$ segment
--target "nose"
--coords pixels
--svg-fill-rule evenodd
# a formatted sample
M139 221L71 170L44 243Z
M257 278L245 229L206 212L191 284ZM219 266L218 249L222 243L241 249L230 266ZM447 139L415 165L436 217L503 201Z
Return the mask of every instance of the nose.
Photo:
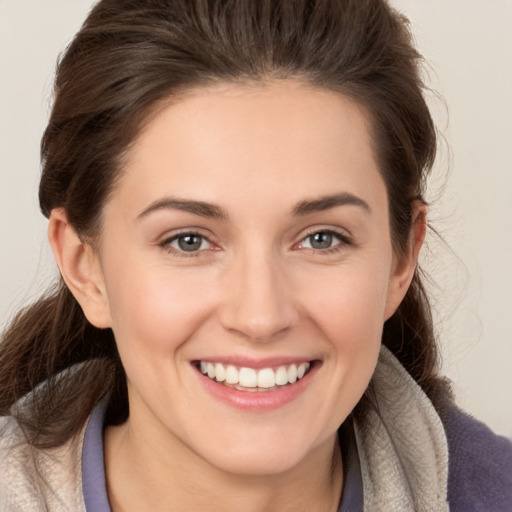
M299 319L299 312L293 301L293 292L288 273L282 263L270 254L265 255L260 253L243 258L226 271L223 303L220 309L220 320L224 328L254 342L268 342L294 327Z

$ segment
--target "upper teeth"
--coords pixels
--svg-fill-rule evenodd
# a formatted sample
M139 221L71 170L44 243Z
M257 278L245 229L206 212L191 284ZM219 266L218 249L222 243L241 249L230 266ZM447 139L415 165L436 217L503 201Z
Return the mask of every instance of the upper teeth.
M310 363L306 362L284 366L280 366L275 369L270 367L257 370L252 368L246 367L237 368L233 365L229 365L225 366L221 363L215 363L200 361L200 371L211 379L229 384L250 388L272 388L276 386L281 386L295 382L306 374L310 367Z

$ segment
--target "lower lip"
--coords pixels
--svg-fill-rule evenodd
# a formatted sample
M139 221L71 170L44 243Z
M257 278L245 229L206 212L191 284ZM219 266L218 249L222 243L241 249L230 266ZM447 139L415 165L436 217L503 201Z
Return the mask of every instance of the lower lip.
M202 374L198 369L194 368L202 384L208 392L216 398L233 407L246 410L260 411L277 409L286 405L294 400L302 394L310 384L320 365L315 362L307 374L301 379L292 384L289 384L270 391L245 391L239 390L229 387L217 382Z

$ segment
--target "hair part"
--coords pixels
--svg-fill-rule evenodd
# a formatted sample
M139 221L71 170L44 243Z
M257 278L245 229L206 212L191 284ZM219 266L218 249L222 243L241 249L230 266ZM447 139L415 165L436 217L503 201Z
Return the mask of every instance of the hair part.
M41 144L43 169L39 192L40 208L47 218L53 209L63 207L78 236L93 243L100 233L102 209L122 172L124 159L148 118L165 102L176 100L189 90L219 83L263 83L270 80L291 79L340 93L358 103L369 115L375 156L386 185L389 201L391 239L398 255L407 249L411 230L414 201L423 201L425 182L436 155L436 131L424 99L420 71L421 57L413 47L407 20L382 0L157 0L102 0L95 6L57 66L53 110ZM19 313L3 335L0 349L0 415L14 414L34 445L59 446L80 429L94 406L102 397L109 396L109 422L123 422L128 414L126 377L120 361L112 331L94 328L86 319L76 301L61 281L57 289ZM449 395L446 382L438 376L438 357L430 309L419 270L397 312L384 324L383 343L391 350L441 411L443 402ZM24 407L12 407L29 394ZM364 399L356 412L364 417Z

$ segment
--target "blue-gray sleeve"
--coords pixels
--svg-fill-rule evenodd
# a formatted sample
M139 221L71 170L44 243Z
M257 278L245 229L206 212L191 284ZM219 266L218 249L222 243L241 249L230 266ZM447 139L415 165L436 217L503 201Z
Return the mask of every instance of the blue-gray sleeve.
M496 435L485 425L456 408L451 407L444 422L447 436L449 451L449 465L448 498L451 510L469 512L512 512L512 443L506 438Z

